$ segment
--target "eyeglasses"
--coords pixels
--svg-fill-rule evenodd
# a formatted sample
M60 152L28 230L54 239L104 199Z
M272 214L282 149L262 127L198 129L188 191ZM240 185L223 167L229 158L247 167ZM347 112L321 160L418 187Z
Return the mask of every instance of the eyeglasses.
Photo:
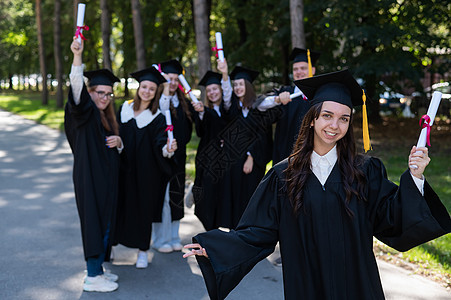
M109 93L102 91L95 91L100 99L101 98L107 97L109 99L114 99L114 95L113 93Z

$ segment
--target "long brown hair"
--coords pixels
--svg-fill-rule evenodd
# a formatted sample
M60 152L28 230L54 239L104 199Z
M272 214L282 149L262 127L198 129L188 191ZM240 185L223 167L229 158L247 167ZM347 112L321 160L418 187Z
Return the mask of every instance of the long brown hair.
M118 124L116 120L116 115L114 105L114 101L115 100L111 99L105 110L99 110L102 124L105 129L109 132L113 132L115 136L116 135L119 135L119 128ZM90 93L96 90L97 86L96 84L96 86L92 86L88 87L88 92Z
M312 173L311 168L311 155L313 151L314 139L314 129L311 125L313 121L319 117L322 107L322 103L317 103L311 107L304 117L299 134L292 152L288 160L288 166L285 171L287 180L287 192L295 214L298 215L304 206L303 198L307 180ZM343 186L346 196L345 207L347 214L351 217L354 215L349 206L353 194L360 200L365 200L364 192L366 184L365 174L358 168L363 162L363 156L357 155L353 130L352 121L353 117L351 112L350 124L347 132L343 138L337 141L337 162L343 182ZM355 180L357 184L355 189L353 186Z
M179 87L175 92L176 95L179 100L179 105L181 105L184 112L188 119L192 122L191 112L187 103L185 94L184 93ZM158 104L162 94L163 94L164 89L164 85L162 83L158 88L156 93L156 97L154 98L158 99ZM177 114L176 109L173 105L171 100L170 103L169 107L171 112L171 116L175 118L177 118Z
M253 86L248 80L244 79L245 89L245 93L243 99L242 104L244 108L251 108L257 98L254 87Z
M151 99L151 100L148 107L146 108L149 109L154 115L157 111L159 106L159 101L156 101L157 97L158 89L160 87L157 87L157 90L153 99ZM134 96L134 102L133 109L134 111L138 111L140 107L142 99L139 97L138 91L141 86L140 84Z

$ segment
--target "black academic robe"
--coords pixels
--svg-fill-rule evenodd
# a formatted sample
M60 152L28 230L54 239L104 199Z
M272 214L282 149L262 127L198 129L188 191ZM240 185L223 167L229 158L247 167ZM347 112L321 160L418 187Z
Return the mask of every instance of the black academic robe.
M282 112L277 120L274 138L273 155L272 157L274 165L286 158L290 155L294 144L295 143L305 114L306 114L310 107L308 100L304 100L303 97L295 97L292 101L285 105L280 105L268 111L276 111L281 110ZM293 95L295 88L294 86L284 86L277 93L277 95L286 91Z
M196 172L194 184L192 189L195 205L195 214L201 222L206 230L218 228L216 220L216 209L218 200L221 196L219 189L228 161L223 148L224 144L224 140L220 137L220 133L224 130L230 120L230 116L224 109L223 102L220 106L221 117L213 108L204 107L204 119L200 120L198 113L194 113L196 133L200 138L195 160Z
M120 134L124 145L124 149L121 154L120 183L116 242L128 247L144 250L149 249L152 229L152 222L161 222L162 210L166 188L171 171L171 160L163 157L162 150L167 141L165 117L158 111L153 120L142 128L138 128L136 119L132 118L128 120L120 118L125 105L130 105L126 101L121 107L117 118L120 125Z
M119 155L117 148L108 148L105 144L105 137L114 134L106 131L101 122L100 112L87 91L86 86L83 86L79 104L75 105L71 87L69 91L69 97L65 107L64 123L66 135L74 157L73 178L76 202L80 221L84 253L85 259L98 256L105 251L103 239L108 229L110 238L104 260L109 261L112 238L116 229L114 228L117 202Z
M176 109L175 107L176 116L171 114L171 118L174 129L173 130L173 135L177 142L177 149L172 159L174 163L173 166L172 173L169 180L169 190L171 214L172 221L179 220L184 217L184 202L185 182L186 170L185 172L186 158L186 146L190 141L192 133L192 122L184 111L180 103ZM184 97L181 101L185 101L189 109L192 117L194 111L191 104Z
M224 141L224 150L227 154L228 160L228 165L220 186L221 197L216 209L217 223L217 227L235 228L244 211L247 206L248 202L265 173L266 169L266 164L271 160L272 140L272 124L270 119L266 117L268 113L262 112L255 108L250 108L246 118L244 116L237 97L233 93L230 113L233 119L221 133L220 135ZM253 158L253 167L251 173L247 174L243 172L244 165L248 157L248 152Z
M345 195L341 176L336 164L323 187L312 173L307 180L304 197L305 209L297 217L293 214L291 206L286 194L284 171L287 166L287 159L280 163L270 170L260 184L252 198L236 230L225 232L216 230L198 235L192 239L206 249L209 258L197 257L211 299L223 299L257 263L272 253L279 240L282 263L285 299L383 299L384 295L373 250L373 236L399 251L404 251L445 234L451 232L451 220L443 204L426 181L424 187L424 197L418 190L408 170L401 177L399 187L387 179L385 168L380 160L373 158L368 158L362 168L369 183L366 193L367 202L351 199L349 206L354 215L351 219L345 211Z

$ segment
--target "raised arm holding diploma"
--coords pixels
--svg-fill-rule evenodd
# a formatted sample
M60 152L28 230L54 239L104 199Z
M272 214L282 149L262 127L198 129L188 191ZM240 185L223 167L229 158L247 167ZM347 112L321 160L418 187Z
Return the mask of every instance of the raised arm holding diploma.
M192 94L191 88L187 82L183 74L181 74L178 76L181 83L182 83L183 87L189 95L192 101L195 103L199 102L199 101L193 93Z

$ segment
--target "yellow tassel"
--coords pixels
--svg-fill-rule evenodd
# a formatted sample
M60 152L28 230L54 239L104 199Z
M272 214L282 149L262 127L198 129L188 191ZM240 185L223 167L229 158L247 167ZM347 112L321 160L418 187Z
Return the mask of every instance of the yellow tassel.
M363 99L362 112L362 118L363 122L362 126L363 132L363 139L364 149L365 153L370 150L372 150L369 134L368 122L366 104L366 96L364 90L362 90L363 92L362 101Z
M312 67L311 59L310 55L310 51L311 50L307 49L308 66L308 76L311 77L313 76Z
M132 100L128 100L127 102L129 105L134 102L133 98Z

